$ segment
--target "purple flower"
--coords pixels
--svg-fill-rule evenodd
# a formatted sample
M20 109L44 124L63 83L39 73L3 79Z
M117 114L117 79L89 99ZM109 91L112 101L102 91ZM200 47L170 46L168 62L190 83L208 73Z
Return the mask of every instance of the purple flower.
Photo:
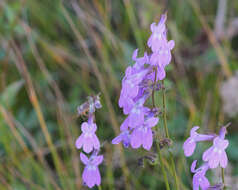
M171 59L171 51L173 48L175 44L173 40L168 41L170 42L165 42L158 51L159 52L154 52L151 56L151 57L150 61L151 65L156 65L162 67L164 67L170 63Z
M122 89L119 101L119 105L122 109L123 107L123 113L125 114L129 114L135 103L132 98L128 97L124 92Z
M164 15L162 15L160 20L157 26L156 23L152 23L150 27L152 32L152 34L148 40L147 44L148 44L149 47L151 47L152 51L155 52L159 51L161 47L166 41L166 28L165 24L167 17L165 13Z
M116 137L112 140L112 144L119 144L122 140L124 147L128 148L130 144L130 140L131 142L130 137L131 139L129 132L129 130L124 130L126 131L123 131Z
M132 134L131 135L131 144L132 148L138 148L142 145L146 150L150 150L151 147L153 143L153 136L151 128L155 126L158 122L159 119L154 117L152 117L147 119L146 119L143 125L139 126L133 130Z
M136 106L138 105L134 106L130 113L128 117L128 125L133 128L143 124L144 120L144 115L145 115L144 111L144 107L141 105Z
M194 160L191 166L191 172L194 173L195 173L193 177L193 190L199 190L199 188L200 186L202 190L207 190L207 189L210 185L209 181L208 180L205 175L207 170L209 169L208 163L203 164L200 168L196 169L195 170L197 161L196 159L195 162Z
M103 159L103 157L102 155L98 156L96 155L92 155L88 160L88 158L85 154L81 153L80 156L81 161L84 163L85 167L84 172L83 170L82 178L85 184L90 188L91 188L95 185L98 185L98 187L101 183L101 178L100 173L98 167L98 165L102 163Z
M228 140L223 139L225 138L226 128L224 127L222 127L221 131L220 129L220 133L213 141L213 146L206 150L203 154L203 160L208 162L210 168L215 168L220 164L222 168L225 168L227 166L228 160L225 150L228 146L229 144Z
M166 75L165 68L163 67L158 66L157 68L158 70L158 74L157 72L158 78L159 80L163 80L164 79Z
M135 72L133 72L133 68L129 67L128 68L126 71L126 74L122 82L122 88L119 101L119 106L124 109L123 110L124 114L128 114L131 110L134 104L135 103L133 99L137 96L140 90L140 84L143 80L148 71L148 69L141 69Z
M136 62L136 64L132 67L135 69L139 69L143 68L143 67L145 63L149 63L149 57L146 52L145 52L143 57L137 58L138 50L137 48L133 53L132 58L132 60Z
M133 128L141 125L144 123L144 117L147 110L147 108L143 106L144 103L148 96L147 94L145 95L137 101L133 108L132 108L128 117L128 119L127 117L129 127Z
M120 131L123 131L128 130L129 124L128 120L129 122L128 116L123 122L120 127Z
M83 147L83 149L86 153L90 153L93 149L99 149L100 147L100 143L95 133L97 128L96 124L89 122L91 123L83 122L81 126L82 133L78 138L76 141L75 145L77 149L81 149L79 148Z
M199 134L196 132L199 128L200 127L196 126L192 128L190 132L190 136L184 143L183 147L185 156L189 157L190 156L192 155L196 147L196 143L200 141L209 141L214 139L216 137L213 135L209 135Z
M112 140L112 144L117 144L121 142L127 147L130 143L133 148L138 148L141 146L148 150L151 148L153 141L152 129L151 128L155 126L158 121L158 119L154 117L154 113L152 113L150 109L145 107L144 104L154 91L159 90L161 86L156 82L165 78L165 66L169 64L171 60L171 51L174 46L174 40L168 41L167 38L166 33L166 29L165 22L167 17L165 13L161 18L158 24L154 23L151 24L151 29L152 33L147 43L152 50L152 54L149 55L145 52L143 57L137 57L138 53L138 48L133 52L132 59L135 62L133 66L129 66L126 70L125 75L122 81L122 87L119 100L119 107L123 108L123 113L128 116L121 125L120 129L122 133Z

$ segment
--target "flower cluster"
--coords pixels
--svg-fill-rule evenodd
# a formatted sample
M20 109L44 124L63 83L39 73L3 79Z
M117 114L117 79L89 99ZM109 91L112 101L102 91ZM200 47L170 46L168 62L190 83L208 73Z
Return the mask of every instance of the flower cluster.
M183 147L185 156L187 156L188 157L192 155L196 147L196 143L200 141L213 141L213 145L203 153L202 160L203 158L204 163L202 166L195 170L196 166L197 160L194 161L191 166L191 172L194 173L193 180L193 190L199 190L199 186L203 190L209 189L210 185L210 184L208 180L205 175L208 169L213 169L219 166L223 167L224 169L227 165L228 161L227 156L225 150L228 146L229 142L225 139L225 135L227 131L226 127L222 127L219 133L219 135L213 134L208 135L202 134L200 134L196 132L199 128L200 127L196 126L191 129L190 133L190 137L185 141Z
M162 15L162 16L158 24L152 22L151 27L152 35L150 36L147 44L153 52L149 55L145 52L143 57L137 57L138 49L135 50L132 56L132 60L136 63L134 65L128 66L125 72L125 75L122 81L122 87L119 102L119 106L123 109L123 113L128 116L124 121L120 127L121 133L115 138L112 141L113 145L122 142L126 148L131 145L132 148L138 148L142 145L144 149L149 150L153 143L153 137L152 128L158 123L157 112L155 108L150 109L144 105L147 99L152 95L153 91L161 89L158 80L163 80L165 77L165 66L169 64L171 60L171 51L174 46L174 40L168 41L166 32L167 34L165 23L166 19L166 15Z
M101 183L101 178L100 173L98 167L98 165L102 163L103 159L103 156L98 154L100 147L100 143L95 133L97 129L97 126L95 122L94 124L94 112L98 109L102 107L99 99L99 95L98 95L94 97L89 96L87 102L78 107L78 114L80 115L85 113L88 117L88 121L82 123L81 128L82 133L77 139L75 143L75 145L77 149L81 149L82 148L84 152L88 154L92 152L92 153L89 159L85 154L81 152L80 157L81 160L85 166L85 168L82 175L83 180L86 185L91 188L95 185L100 185Z

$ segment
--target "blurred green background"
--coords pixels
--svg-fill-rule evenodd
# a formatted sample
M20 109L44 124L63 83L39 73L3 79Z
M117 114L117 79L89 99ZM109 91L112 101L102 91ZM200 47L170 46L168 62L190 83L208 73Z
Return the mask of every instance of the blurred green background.
M229 166L225 171L227 184L233 189L238 189L238 131L237 127L238 119L238 1L220 0L178 0L64 0L0 0L0 190L51 189L63 190L88 189L82 185L81 174L83 166L80 162L79 156L80 152L74 147L74 142L80 134L80 125L85 118L77 118L77 106L83 103L88 95L94 95L100 92L103 108L97 111L96 116L98 128L97 134L103 144L102 153L105 159L100 167L102 178L102 189L165 189L160 166L154 166L146 159L143 166L137 162L143 156L154 153L155 149L148 153L142 150L122 149L120 145L115 146L111 145L111 141L119 131L120 124L125 117L117 104L120 93L121 81L123 77L125 68L131 63L131 56L134 49L138 48L141 56L147 48L147 40L150 35L150 23L159 21L160 15L167 11L168 38L175 40L175 47L173 51L173 59L167 70L167 77L165 81L167 98L168 125L173 142L172 150L175 156L179 183L182 190L191 189L191 181L190 164L195 159L200 159L203 151L211 144L201 144L192 158L185 158L182 149L183 140L188 137L190 128L195 125L201 126L200 131L204 133L217 132L222 125L231 122L227 138L231 141L227 151L229 159ZM209 173L209 178L212 184L221 182L219 169ZM167 162L166 166L172 190L174 183L170 166ZM156 103L161 107L161 93L156 95ZM166 163L167 151L162 151ZM161 138L165 134L161 126ZM128 181L124 176L128 175Z

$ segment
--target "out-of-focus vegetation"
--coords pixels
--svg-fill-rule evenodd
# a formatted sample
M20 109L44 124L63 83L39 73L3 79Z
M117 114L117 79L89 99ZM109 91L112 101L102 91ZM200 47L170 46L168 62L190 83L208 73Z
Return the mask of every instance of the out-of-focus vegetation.
M176 159L176 168L181 189L191 189L191 182L190 165L192 160L199 157L206 147L201 146L194 156L188 159L183 156L182 144L192 126L197 125L201 126L201 132L217 132L220 126L232 121L228 136L230 143L228 148L229 166L225 171L227 183L237 189L238 179L238 134L237 129L238 121L236 112L231 117L225 114L223 110L224 103L220 95L223 83L233 77L238 69L238 37L237 30L238 8L238 1L224 1L226 6L218 6L218 0L203 0L199 1L191 0L149 0L108 0L100 1L68 0L64 1L56 0L0 0L0 189L12 189L17 190L34 189L62 189L66 190L85 189L81 180L82 165L79 159L79 152L74 146L74 142L80 134L80 125L84 118L77 118L76 106L85 101L87 96L101 92L101 98L103 106L96 114L98 128L98 135L103 143L104 164L100 167L102 178L102 189L164 189L163 179L160 167L153 167L146 159L143 167L138 162L139 158L149 153L141 150L122 150L120 146L113 146L109 143L119 131L119 126L124 117L117 104L120 91L120 84L125 68L131 61L131 56L134 49L139 48L140 55L142 55L150 33L150 24L154 21L158 22L160 15L166 11L168 15L168 29L169 39L174 39L176 45L173 51L173 59L167 71L166 86L168 118L168 124L171 135L174 142L172 150ZM209 178L214 182L220 182L220 171L210 174ZM157 105L161 105L161 97L160 92L156 97ZM168 163L165 168L172 177L171 168ZM169 176L170 183L174 185L173 178ZM166 158L166 151L161 151Z

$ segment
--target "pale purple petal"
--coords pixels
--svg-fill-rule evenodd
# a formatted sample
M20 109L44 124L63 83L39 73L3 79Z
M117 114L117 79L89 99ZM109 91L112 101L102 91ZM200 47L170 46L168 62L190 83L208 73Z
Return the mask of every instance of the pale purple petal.
M174 40L170 40L168 43L168 46L171 51L174 47L175 45L175 44Z
M100 143L97 136L94 134L92 138L94 149L100 150L99 149L100 147Z
M156 23L154 21L150 26L151 31L154 32L155 26L156 28Z
M228 161L228 159L225 151L223 151L220 156L220 164L222 168L226 168Z
M222 127L219 132L219 135L221 139L224 139L227 132L227 128L226 130L227 127Z
M152 131L149 127L146 132L143 133L143 146L146 150L150 150L153 143L153 136Z
M201 141L209 141L213 140L216 136L215 135L211 135L197 134L195 138L194 138L196 142Z
M83 122L81 126L81 129L83 133L86 133L88 131L88 127L89 127L87 122Z
M183 147L184 153L186 157L188 157L192 155L196 147L196 142L190 137L184 142Z
M141 130L135 129L134 130L131 135L131 144L132 148L139 148L141 146L142 142L143 135Z
M202 182L200 184L201 189L203 190L207 190L207 189L210 185L210 184L207 178L204 176Z
M85 154L81 152L80 154L80 158L82 162L86 165L89 163L89 159L88 158Z
M209 160L211 155L213 151L213 147L210 147L210 148L206 150L203 154L203 158L202 156L203 161L208 161Z
M190 131L190 136L192 137L196 135L198 133L196 131L201 127L198 126L194 126Z
M112 144L119 144L122 140L123 138L121 134L119 135L112 140Z
M159 118L152 117L150 118L145 121L145 125L148 127L153 127L158 123L159 119Z
M103 156L101 155L99 156L95 156L92 162L93 165L97 166L102 163L103 159Z
M220 157L218 153L219 152L214 152L214 150L213 148L213 152L212 152L208 161L209 165L209 167L213 169L214 168L218 167L219 163Z
M144 121L144 114L142 110L141 109L137 109L134 111L132 111L128 117L129 122L128 120L128 122L129 126L133 128L134 127L136 127L142 125Z
M137 56L138 52L138 49L137 49L135 50L134 51L132 56L132 60L135 61L136 61Z
M93 145L92 138L88 137L83 138L86 139L84 141L83 148L84 152L89 153L93 150Z
M192 163L191 168L191 172L194 173L198 170L194 169L196 168L197 160L194 160Z
M91 133L95 133L97 129L97 125L94 123L89 127L91 127L90 131Z
M199 182L197 178L195 177L193 177L193 190L199 190Z
M83 180L86 185L90 188L91 188L95 185L94 180L94 174L93 170L88 170L90 169L85 168L82 175Z
M129 124L128 120L129 121L127 117L122 124L121 123L120 130L123 131L128 130L128 122Z
M158 67L158 76L159 80L163 80L165 78L166 72L165 74L165 69L162 67Z
M81 134L77 139L75 143L76 148L79 149L83 146L84 140L84 136Z
M99 186L101 183L101 176L98 168L97 167L94 174L95 180L95 184Z

